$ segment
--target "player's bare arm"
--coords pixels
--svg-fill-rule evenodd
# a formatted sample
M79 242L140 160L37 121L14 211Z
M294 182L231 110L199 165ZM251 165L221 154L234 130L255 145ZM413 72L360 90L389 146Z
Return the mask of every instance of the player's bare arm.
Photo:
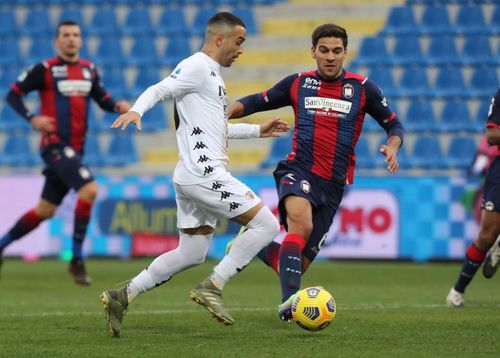
M388 165L387 167L389 172L393 173L397 171L399 167L399 164L397 160L397 155L399 148L401 145L401 138L397 136L391 136L388 140L387 145L381 145L379 151L386 156L385 161Z
M244 107L242 103L237 101L236 100L228 109L228 118L231 119L240 118L243 116L244 112Z
M141 121L141 117L138 112L133 111L129 111L123 114L122 114L115 120L111 126L111 128L121 128L121 130L125 130L126 127L130 124L135 124L137 129L137 130L141 131L142 129Z
M35 116L31 117L30 122L33 128L38 131L42 133L48 133L46 134L52 133L55 129L55 120L53 117L42 115L38 115L40 116Z
M288 123L277 117L271 119L260 125L260 138L273 137L279 137L283 133L287 132L289 129Z

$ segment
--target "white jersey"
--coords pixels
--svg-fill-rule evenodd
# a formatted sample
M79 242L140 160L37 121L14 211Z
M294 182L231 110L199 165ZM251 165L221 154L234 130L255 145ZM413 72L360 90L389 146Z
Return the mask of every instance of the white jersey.
M228 162L227 149L228 129L227 104L228 100L225 85L220 73L220 65L204 53L198 52L180 62L171 74L160 82L148 88L138 99L131 110L138 112L141 116L157 102L166 99L174 99L178 118L176 133L179 150L180 159L175 169L173 178L174 182L182 184L195 184L217 179L227 173L225 166ZM258 137L259 133L258 126L252 126L245 130L248 134L240 137Z

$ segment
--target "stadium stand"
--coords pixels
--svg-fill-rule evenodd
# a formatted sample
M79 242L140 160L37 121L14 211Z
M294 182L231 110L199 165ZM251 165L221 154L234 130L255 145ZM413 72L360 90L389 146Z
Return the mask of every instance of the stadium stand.
M247 51L224 76L231 101L241 96L266 89L289 73L311 69L314 65L308 50L312 27L333 19L330 15L351 6L355 10L333 20L347 28L350 36L349 57L352 61L345 67L366 74L382 88L392 107L409 130L404 165L409 169L422 167L411 160L419 151L416 141L420 135L437 139L439 148L446 149L449 137L458 134L475 142L484 128L484 120L491 95L499 84L500 48L500 4L484 0L427 0L385 1L381 4L359 3L348 4L334 0L317 3L310 0L174 0L165 5L161 0L147 0L136 2L129 0L86 0L82 3L68 0L19 0L3 2L0 11L0 83L3 97L23 66L51 56L48 42L52 39L55 25L59 19L70 18L83 23L86 47L82 52L82 57L89 57L101 70L102 80L113 95L133 100L147 87L167 75L180 60L199 48L206 19L218 10L229 9L242 16L248 24L250 36L245 46ZM157 108L144 127L146 139L131 138L137 154L135 163L147 165L137 158L144 158L143 151L176 151L174 133L168 130L172 108L171 104ZM374 148L381 130L376 122L367 115L364 125L364 138L360 144L359 163L362 170L376 170L373 157L378 158L378 154L364 149ZM20 117L8 110L5 100L1 98L0 141L10 136L18 125L31 129ZM101 137L107 135L112 117L94 106L88 128L95 133L99 143L108 143ZM277 160L272 149L276 141L263 141L259 151L266 147L269 155L262 163L263 168L272 167ZM463 169L454 161L452 165L444 163L433 165L432 169ZM269 113L249 118L256 124L270 117ZM149 134L161 138L156 145L143 144L151 140ZM237 143L250 153L257 153L257 149ZM292 119L290 110L279 113L287 120ZM36 108L37 99L28 97L29 106ZM372 153L372 160L367 162L364 153ZM120 161L110 161L104 165L114 165ZM175 161L178 155L165 155ZM442 153L451 153L451 147Z

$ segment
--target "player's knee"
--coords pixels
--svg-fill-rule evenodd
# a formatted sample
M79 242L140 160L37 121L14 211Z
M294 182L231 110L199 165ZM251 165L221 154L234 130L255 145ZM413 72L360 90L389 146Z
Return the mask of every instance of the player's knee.
M247 226L249 228L254 228L262 230L262 231L265 236L269 236L273 238L278 234L280 230L280 226L278 221L274 215L267 207L263 207L257 214L249 223Z
M44 203L45 202L40 202L35 209L35 212L38 217L44 220L52 218L55 214L57 207L56 205Z
M97 182L93 181L86 184L78 190L78 196L83 199L87 201L92 202L97 198L98 192L98 187Z

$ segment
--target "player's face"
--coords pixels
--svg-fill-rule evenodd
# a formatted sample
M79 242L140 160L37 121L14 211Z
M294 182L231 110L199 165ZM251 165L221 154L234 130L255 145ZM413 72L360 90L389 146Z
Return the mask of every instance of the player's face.
M82 46L82 40L80 27L75 25L64 25L59 28L58 34L55 40L56 47L58 48L60 54L63 58L68 59L77 58L80 50Z
M233 62L244 52L243 44L246 39L246 29L241 26L236 26L232 32L225 33L221 38L220 55L220 59L219 63L224 67L230 67Z
M319 74L326 79L333 79L340 75L347 52L347 49L343 45L342 38L329 37L319 38L316 47L312 47L311 52L312 56L316 61Z

